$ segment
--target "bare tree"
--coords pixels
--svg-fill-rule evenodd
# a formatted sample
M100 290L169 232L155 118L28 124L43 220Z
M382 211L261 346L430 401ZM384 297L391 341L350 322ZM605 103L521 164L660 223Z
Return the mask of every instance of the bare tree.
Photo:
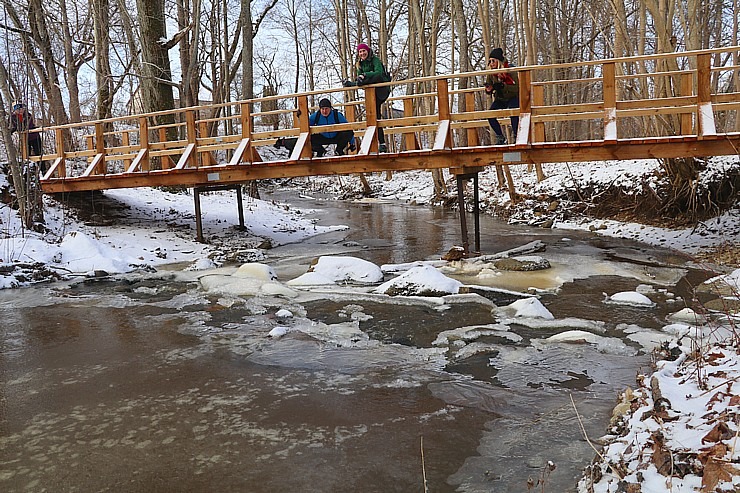
M140 77L141 81L141 96L143 111L150 112L174 109L173 86L168 48L165 41L167 37L166 23L164 7L164 0L136 0L140 30L140 41L142 57L142 61ZM170 123L174 121L171 115L166 119L160 118L161 123Z

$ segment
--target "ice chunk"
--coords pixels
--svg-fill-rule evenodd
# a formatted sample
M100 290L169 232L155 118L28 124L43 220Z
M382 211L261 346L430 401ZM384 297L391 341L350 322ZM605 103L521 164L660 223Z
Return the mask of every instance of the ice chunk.
M636 291L626 291L624 292L618 292L611 296L607 296L605 300L606 303L610 303L622 305L639 306L652 307L656 305L646 296Z
M513 312L513 316L517 318L538 318L550 320L554 320L554 316L544 306L537 298L532 297L518 300L505 307L506 311Z
M265 264L257 263L245 263L239 267L236 273L232 274L236 277L255 279L266 281L272 281L277 279L277 276L271 267Z
M317 273L335 282L345 282L366 283L371 284L383 281L383 274L380 268L375 264L365 260L352 257L332 256L323 256L318 259L316 264L311 267L310 272Z
M438 296L444 294L453 294L458 293L462 283L456 280L450 278L441 273L431 266L426 265L413 268L401 275L381 285L374 292L388 294L392 296L398 295L405 296Z

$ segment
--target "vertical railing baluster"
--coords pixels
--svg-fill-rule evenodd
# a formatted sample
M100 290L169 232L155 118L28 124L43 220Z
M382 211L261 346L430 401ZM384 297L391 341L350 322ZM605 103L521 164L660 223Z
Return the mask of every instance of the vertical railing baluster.
M308 140L302 148L300 155L301 158L311 158L313 155L310 136L310 130L308 98L305 94L298 98L298 105L299 117L298 119L299 129L301 133L308 133Z
M55 128L55 142L57 154L57 157L59 161L59 165L56 169L56 177L61 178L66 178L66 160L65 153L64 136L62 128Z
M699 129L698 138L702 139L709 136L716 136L716 129L711 99L711 54L706 53L697 55L697 116L699 124L698 129Z
M602 71L602 78L604 110L604 132L603 139L606 144L614 144L618 141L618 136L616 104L616 67L614 62L603 64Z
M106 153L105 145L104 130L104 126L102 122L95 122L95 148L97 156L99 160L97 167L96 165L95 174L107 174L107 169L105 157Z
M148 122L147 117L139 117L139 131L140 149L145 149L146 153L141 161L141 171L150 171L151 168L150 163L149 135Z
M194 109L190 109L185 112L186 122L186 137L188 144L194 146L189 159L191 167L197 168L199 163L197 145L196 120L196 114Z

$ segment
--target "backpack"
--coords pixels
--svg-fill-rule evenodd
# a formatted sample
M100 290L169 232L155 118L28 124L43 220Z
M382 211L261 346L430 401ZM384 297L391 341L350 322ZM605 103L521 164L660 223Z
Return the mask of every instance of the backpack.
M320 111L316 111L312 124L312 126L316 126L318 125L318 121L321 115ZM333 109L332 113L334 117L334 124L338 124L339 122L338 115L338 111L337 109Z

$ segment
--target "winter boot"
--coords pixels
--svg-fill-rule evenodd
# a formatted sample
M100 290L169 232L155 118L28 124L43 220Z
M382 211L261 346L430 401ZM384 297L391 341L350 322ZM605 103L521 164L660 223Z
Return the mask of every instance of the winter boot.
M380 153L384 153L389 152L385 143L382 143L378 145L378 152Z
M503 135L496 135L495 144L493 145L505 145L507 144L507 140L505 136Z

